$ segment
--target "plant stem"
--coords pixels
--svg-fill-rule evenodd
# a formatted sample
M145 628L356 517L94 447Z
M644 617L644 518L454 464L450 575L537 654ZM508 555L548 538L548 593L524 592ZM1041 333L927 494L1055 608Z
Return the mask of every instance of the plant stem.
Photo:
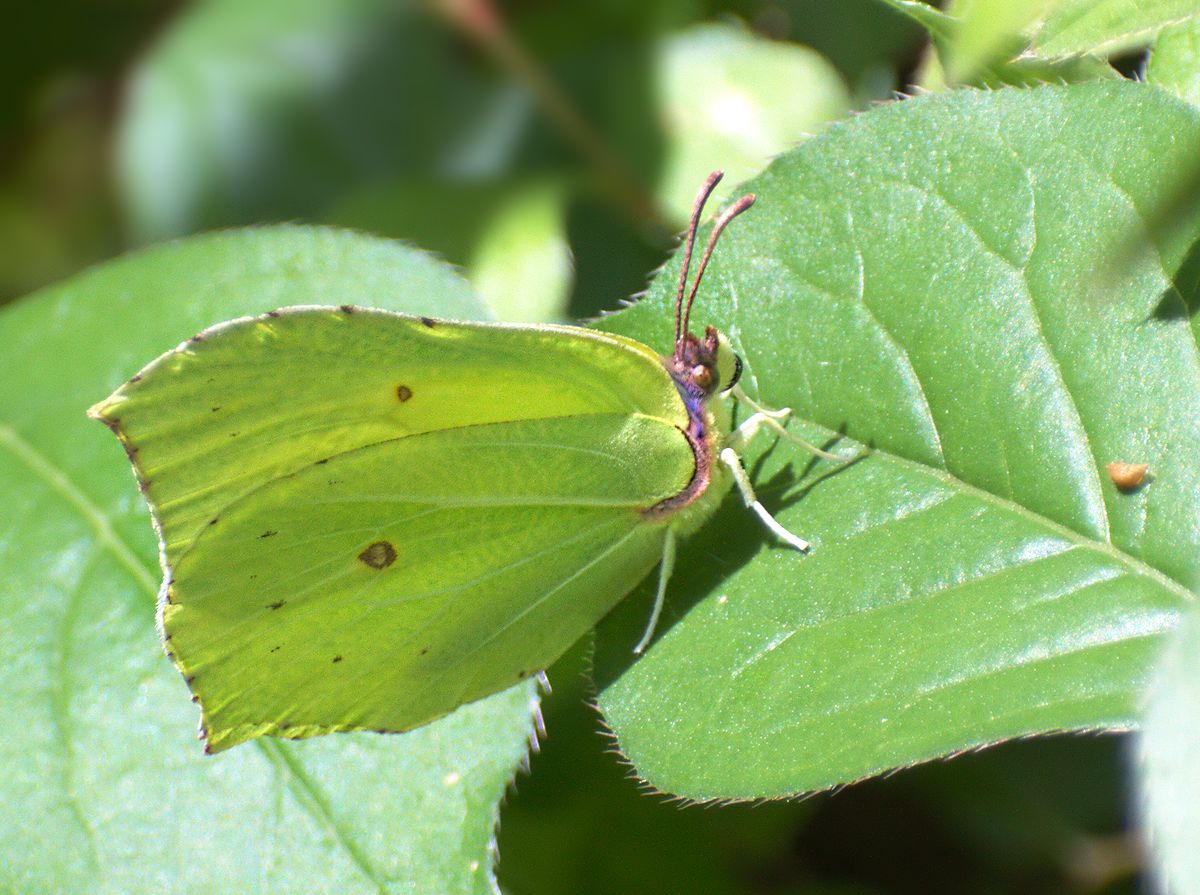
M552 122L613 190L618 202L635 221L665 225L666 216L629 168L535 60L528 55L504 24L491 0L427 0L437 12L489 52L499 65L530 90Z

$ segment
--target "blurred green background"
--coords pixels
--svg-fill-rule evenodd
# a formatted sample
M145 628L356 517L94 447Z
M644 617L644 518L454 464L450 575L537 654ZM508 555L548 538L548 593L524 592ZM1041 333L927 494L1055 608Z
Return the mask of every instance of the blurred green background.
M368 0L209 0L62 0L53 4L17 4L7 11L6 75L0 85L0 304L133 247L214 228L285 220L349 226L411 241L457 264L503 319L575 320L611 309L640 291L674 247L695 188L714 166L728 170L727 190L828 123L894 95L922 62L922 34L877 0L620 0L511 2ZM584 645L551 670L544 748L516 783L501 817L499 878L512 895L559 892L1134 892L1141 858L1128 830L1121 737L1076 737L1015 743L791 803L685 808L639 791L586 702Z

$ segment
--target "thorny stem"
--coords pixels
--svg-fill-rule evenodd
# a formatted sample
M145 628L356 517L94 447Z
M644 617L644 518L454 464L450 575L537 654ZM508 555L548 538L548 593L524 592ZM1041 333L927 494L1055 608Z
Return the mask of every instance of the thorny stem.
M662 223L667 219L654 200L604 139L583 117L569 99L514 38L499 16L492 0L425 0L435 11L489 52L500 66L531 90L546 113L558 129L613 188L619 202L635 220Z

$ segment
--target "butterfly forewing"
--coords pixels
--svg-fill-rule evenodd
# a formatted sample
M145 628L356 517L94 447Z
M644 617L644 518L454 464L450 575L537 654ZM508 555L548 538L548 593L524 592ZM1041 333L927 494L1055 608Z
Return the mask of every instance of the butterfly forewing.
M168 562L175 558L220 509L256 487L321 459L398 436L480 423L610 412L642 412L687 423L679 396L653 353L637 343L578 328L445 322L366 309L298 308L221 324L163 356L94 410L124 441L163 531Z

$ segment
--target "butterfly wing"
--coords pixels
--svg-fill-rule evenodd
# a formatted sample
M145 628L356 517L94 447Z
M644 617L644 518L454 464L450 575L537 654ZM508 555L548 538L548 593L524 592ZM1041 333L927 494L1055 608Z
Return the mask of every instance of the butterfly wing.
M659 559L665 528L645 522L638 511L684 488L694 470L694 457L678 425L683 405L655 355L638 344L567 327L512 327L451 324L385 314L314 309L230 324L165 356L94 412L110 421L130 451L159 524L166 578L161 616L168 648L202 705L209 748L216 751L261 734L307 736L336 730L413 728L548 666L648 572Z

